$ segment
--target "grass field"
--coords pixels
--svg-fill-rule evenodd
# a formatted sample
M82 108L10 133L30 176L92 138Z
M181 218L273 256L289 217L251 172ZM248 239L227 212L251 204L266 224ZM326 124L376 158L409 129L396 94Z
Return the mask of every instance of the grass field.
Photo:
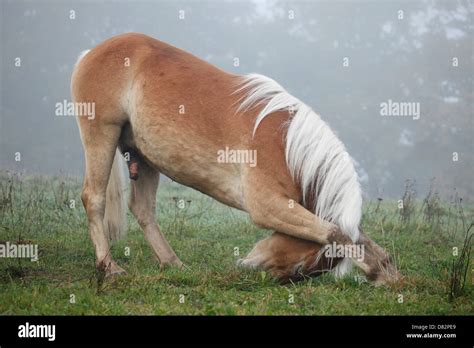
M403 284L377 288L364 281L356 272L340 281L326 275L294 284L281 285L263 272L242 270L235 267L235 260L246 255L254 243L270 232L254 227L246 214L227 207L200 193L171 182L161 184L158 195L158 219L165 234L178 255L188 268L184 270L168 269L160 270L134 218L128 214L129 230L127 238L113 245L112 253L118 264L127 270L127 275L104 281L95 271L93 249L87 231L85 213L80 200L81 179L61 177L23 177L2 172L0 178L0 243L31 243L39 246L39 260L33 263L28 259L0 258L0 314L52 315L57 314L97 315L130 314L160 315L169 314L232 315L317 315L473 314L473 294L471 253L472 239L466 240L474 214L472 207L449 202L441 203L432 193L425 202L405 193L403 209L399 209L397 201L370 201L365 203L362 225L365 231L394 255L398 266L405 277ZM453 247L458 247L458 255L453 257Z

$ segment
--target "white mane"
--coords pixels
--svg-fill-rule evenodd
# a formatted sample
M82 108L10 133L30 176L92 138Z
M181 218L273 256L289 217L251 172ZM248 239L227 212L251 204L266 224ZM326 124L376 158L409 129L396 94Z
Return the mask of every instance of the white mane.
M250 74L243 77L242 85L236 92L245 92L246 94L237 111L244 111L258 105L265 105L257 116L253 132L254 136L257 129L263 119L274 112L281 110L287 110L294 115L289 122L286 138L286 162L294 180L300 183L303 199L303 205L322 219L335 223L341 228L342 232L350 237L355 242L359 237L359 225L361 217L362 197L357 175L352 159L347 152L343 144L336 136L325 122L310 107L291 95L273 79L257 74ZM348 259L344 259L335 269L336 276L341 276L351 270L352 262ZM316 198L314 206L310 207L308 199L311 195Z

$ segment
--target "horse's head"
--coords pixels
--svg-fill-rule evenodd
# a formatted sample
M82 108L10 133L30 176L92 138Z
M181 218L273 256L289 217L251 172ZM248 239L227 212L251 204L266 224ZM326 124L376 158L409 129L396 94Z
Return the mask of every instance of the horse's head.
M267 271L274 277L284 282L301 280L306 277L315 277L333 269L341 260L341 258L330 258L326 257L320 244L292 237L275 231L272 235L258 242L246 258L240 261L240 265L250 268L261 268Z
M342 261L343 257L337 251L326 252L332 245L323 246L317 243L296 238L275 231L272 235L258 242L246 258L240 261L241 266L252 268L260 268L266 270L274 277L284 282L301 280L307 277L315 277L332 270ZM352 251L363 246L361 254L354 252L351 258L366 274L367 278L377 286L398 281L400 276L389 254L382 248L361 232L359 242L351 245L345 251Z
M354 260L364 272L369 280L377 286L396 283L402 278L394 263L394 261L390 254L372 240L360 229L359 240L356 244L364 246L364 256L362 261Z

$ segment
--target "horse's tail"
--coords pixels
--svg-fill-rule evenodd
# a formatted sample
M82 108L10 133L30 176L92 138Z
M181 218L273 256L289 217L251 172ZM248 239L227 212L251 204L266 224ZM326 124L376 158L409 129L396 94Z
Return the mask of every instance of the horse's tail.
M118 148L115 154L106 192L106 202L103 222L104 226L104 231L109 240L116 241L125 236L127 228L126 213L126 196L124 192L125 188L124 167L124 161ZM90 50L84 50L79 56L75 65L75 69L83 58L88 54Z
M124 193L125 189L124 167L123 166L124 161L119 150L117 150L114 159L107 188L106 197L106 201L104 219L104 230L109 239L113 241L119 240L125 236L127 230L126 213L126 198Z
M299 183L302 192L303 206L323 219L337 224L343 233L350 237L355 243L359 238L359 225L361 217L362 199L361 191L353 161L345 149L343 144L332 131L328 125L309 107L291 95L276 82L268 77L256 74L246 75L240 90L247 90L246 99L241 103L240 108L246 109L264 101L264 106L258 115L254 128L254 133L262 120L271 113L281 110L288 110L292 115L288 127L286 137L286 148L285 152L287 165L294 180ZM350 271L352 263L350 259L345 258L334 270L338 277Z

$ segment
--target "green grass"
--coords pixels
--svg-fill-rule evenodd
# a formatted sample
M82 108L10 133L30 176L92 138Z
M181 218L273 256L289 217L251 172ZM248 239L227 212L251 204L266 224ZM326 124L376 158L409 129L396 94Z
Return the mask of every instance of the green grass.
M27 259L0 258L0 314L7 315L84 315L142 314L146 315L183 314L214 315L377 315L472 314L474 293L469 264L466 287L453 298L449 298L450 281L454 246L461 250L468 225L473 221L474 211L451 203L440 203L430 221L424 216L422 203L414 202L408 220L401 221L396 201L368 201L364 207L363 226L365 231L393 254L405 278L403 284L387 287L376 288L366 282L358 282L354 274L341 280L326 275L294 284L281 285L264 272L242 270L235 267L235 261L246 254L257 241L270 233L253 225L246 214L227 207L197 192L174 183L161 184L157 198L159 222L172 247L188 268L184 270L169 269L161 270L133 216L128 215L129 231L126 239L113 245L112 253L117 263L127 270L127 275L99 282L95 272L93 248L88 235L84 210L80 201L80 179L60 177L23 177L2 173L0 177L0 241L33 243L39 246L39 262L32 262ZM184 199L186 203L183 209L176 207L179 199ZM70 201L75 199L75 208L69 208ZM130 256L125 256L125 248L130 248ZM237 247L241 256L233 255ZM75 296L75 303L70 303L71 296Z

